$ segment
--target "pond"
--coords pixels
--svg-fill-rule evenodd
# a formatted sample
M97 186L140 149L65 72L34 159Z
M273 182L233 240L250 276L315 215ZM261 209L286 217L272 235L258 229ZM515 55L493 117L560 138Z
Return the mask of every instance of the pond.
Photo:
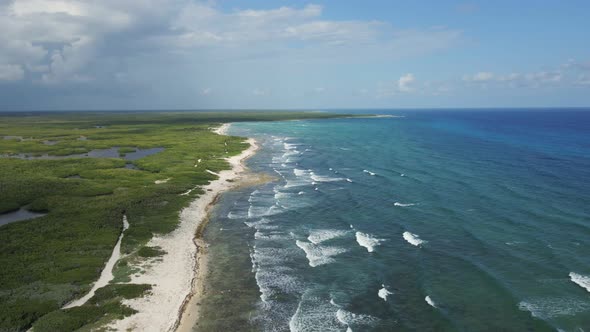
M125 153L124 156L120 156L119 147L114 147L106 149L96 149L83 154L74 154L62 156L57 156L45 154L38 156L34 156L27 154L0 155L0 157L4 157L25 159L29 160L42 159L52 160L56 159L79 158L122 158L126 160L132 161L164 151L166 149L161 147L144 149L135 149L137 151Z
M0 214L0 226L10 223L25 220L41 217L47 214L43 213L38 213L29 211L23 208L19 208L21 209L15 211L2 214Z

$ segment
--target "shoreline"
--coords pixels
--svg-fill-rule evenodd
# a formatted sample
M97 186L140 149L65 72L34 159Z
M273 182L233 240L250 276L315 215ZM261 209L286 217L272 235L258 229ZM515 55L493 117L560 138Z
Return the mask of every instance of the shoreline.
M219 172L217 179L202 187L204 192L180 212L180 224L172 233L154 237L149 241L148 246L158 246L167 253L157 261L147 261L144 265L145 273L132 275L130 283L144 283L153 285L150 295L140 298L125 300L123 303L136 310L136 314L110 323L106 326L115 330L160 331L190 331L198 315L198 310L192 311L188 310L193 302L198 300L203 291L203 285L207 264L207 244L200 238L207 224L210 211L222 193L239 185L246 176L246 167L244 162L255 154L259 147L255 139L250 138L246 140L251 145L238 155L226 158L232 169ZM225 135L231 124L226 123L212 131L220 135Z

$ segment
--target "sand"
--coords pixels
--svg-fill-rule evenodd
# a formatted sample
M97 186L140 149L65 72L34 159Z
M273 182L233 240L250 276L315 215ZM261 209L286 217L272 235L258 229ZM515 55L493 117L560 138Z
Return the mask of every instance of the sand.
M246 159L254 155L258 147L254 139L247 139L251 146L238 155L225 159L231 164L231 169L219 172L218 179L203 187L204 193L180 213L180 223L177 229L166 235L154 237L149 241L148 246L158 246L166 252L161 261L157 261L143 273L131 276L131 283L143 284L151 284L153 288L150 294L142 298L133 299L124 301L125 304L138 311L138 313L112 323L108 327L121 331L172 331L177 329L181 320L181 316L188 317L193 315L181 315L190 300L198 298L204 273L196 273L206 269L206 256L203 251L206 247L196 232L203 226L207 219L207 212L221 193L239 184L239 180L244 174L246 169L243 163ZM228 123L213 131L219 134L225 134L229 127Z

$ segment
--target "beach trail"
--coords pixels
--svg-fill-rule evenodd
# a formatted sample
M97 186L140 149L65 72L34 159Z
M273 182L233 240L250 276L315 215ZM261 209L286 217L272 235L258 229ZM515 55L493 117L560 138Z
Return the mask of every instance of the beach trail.
M80 306L86 303L89 299L93 297L97 289L101 288L107 285L113 278L113 269L115 265L121 256L121 252L120 248L124 233L129 227L126 215L123 215L123 229L113 250L112 254L101 273L100 277L95 283L89 292L81 298L73 301L65 305L62 309L67 309Z

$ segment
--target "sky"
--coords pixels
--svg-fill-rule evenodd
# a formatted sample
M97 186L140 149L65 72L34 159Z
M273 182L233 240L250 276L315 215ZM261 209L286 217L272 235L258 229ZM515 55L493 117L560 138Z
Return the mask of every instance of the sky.
M257 0L0 0L0 111L36 110L265 109L516 107L590 107L590 2L585 0L518 0L473 1L319 0L315 1Z

